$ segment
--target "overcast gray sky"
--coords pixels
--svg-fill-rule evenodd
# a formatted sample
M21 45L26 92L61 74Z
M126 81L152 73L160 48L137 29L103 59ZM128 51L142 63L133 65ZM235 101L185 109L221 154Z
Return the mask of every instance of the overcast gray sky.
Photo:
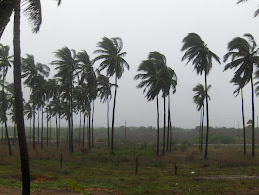
M253 14L257 7L258 2L253 0L237 5L237 0L109 0L63 0L61 6L57 8L55 0L43 0L42 4L43 16L43 23L39 34L32 34L26 17L22 16L21 37L22 57L26 54L33 54L37 62L48 64L52 69L52 75L56 74L50 63L54 58L53 52L66 46L77 51L86 50L92 59L96 56L92 52L97 49L96 44L105 36L109 38L114 37L121 37L124 44L124 49L127 53L125 58L130 66L130 70L125 72L118 82L119 87L117 97L115 126L124 125L126 120L128 126L156 126L156 102L147 102L141 89L135 89L139 81L134 81L133 78L141 61L146 59L149 52L158 51L167 57L167 65L174 69L178 77L177 92L171 98L172 121L174 126L186 128L193 128L199 125L199 119L200 115L197 111L192 99L194 94L192 88L198 83L204 84L204 75L200 76L196 75L191 64L185 66L185 62L180 62L183 54L180 50L182 46L182 40L189 32L196 32L207 43L209 48L221 58L227 51L227 43L237 36L241 36L245 33L251 33L259 42L259 18L253 18ZM224 62L220 65L214 61L213 67L208 77L208 81L212 86L210 93L211 100L209 104L210 126L237 127L239 122L241 128L241 100L239 96L235 98L233 94L235 87L229 82L233 75L233 71L223 72ZM97 99L95 111L95 126L106 126L106 105L100 103ZM251 119L251 93L250 84L244 88L245 112L246 120ZM13 24L11 20L4 33L0 43L12 46L12 32ZM255 116L259 116L258 107L258 98L255 98ZM161 98L160 104L161 120L162 125L162 109L163 103ZM24 97L28 97L29 90L24 90ZM12 72L7 80L12 81ZM75 124L79 123L78 119Z

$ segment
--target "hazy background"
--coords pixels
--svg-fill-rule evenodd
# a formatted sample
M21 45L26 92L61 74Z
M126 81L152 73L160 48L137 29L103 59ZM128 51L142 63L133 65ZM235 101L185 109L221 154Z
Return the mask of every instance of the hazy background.
M126 59L130 66L130 70L125 72L118 82L119 87L117 95L115 126L122 126L127 120L127 126L156 126L156 102L147 102L141 89L135 89L138 82L133 80L140 62L147 58L148 53L152 51L158 51L167 57L167 65L174 69L178 77L177 92L171 98L172 122L173 126L185 128L193 128L199 125L200 114L196 111L196 107L192 99L194 94L192 90L197 83L204 83L204 75L200 76L196 75L191 64L185 66L185 62L180 62L183 54L180 50L182 46L182 40L189 32L196 32L207 43L209 48L221 58L227 51L227 43L237 36L241 36L245 33L251 33L259 42L259 18L253 18L253 14L257 7L258 2L251 0L246 3L236 5L237 0L126 0L63 0L61 6L57 8L55 1L49 0L42 1L43 23L40 32L32 35L28 20L23 14L21 28L21 39L22 57L27 53L34 55L36 62L44 63L50 66L52 70L51 76L55 74L54 67L49 63L55 59L53 52L66 46L77 51L86 50L92 59L96 56L92 52L97 49L96 44L105 36L109 38L118 36L122 38L124 45L123 51L127 51ZM235 98L233 94L235 87L229 82L233 75L233 71L222 72L225 64L220 65L214 61L213 67L208 77L208 83L212 85L210 92L211 100L209 104L210 126L238 127L238 121L241 128L241 100L239 96ZM95 126L106 126L106 104L101 104L97 99L95 106ZM244 88L245 113L246 121L251 118L251 93L250 84ZM13 22L11 21L8 25L1 39L1 44L12 46L12 34ZM259 115L257 106L258 98L255 97L255 117ZM24 88L24 96L26 100L30 92ZM161 98L160 104L161 120L162 125L162 109L163 103ZM10 70L8 80L12 82L12 70ZM75 125L79 124L78 117L75 117ZM113 77L110 82L115 82ZM95 64L96 69L99 64Z

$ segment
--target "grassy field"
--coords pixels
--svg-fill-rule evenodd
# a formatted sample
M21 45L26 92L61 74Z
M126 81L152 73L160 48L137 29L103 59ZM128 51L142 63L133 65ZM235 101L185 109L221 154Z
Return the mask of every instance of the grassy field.
M156 157L155 147L145 144L139 145L116 146L115 150L115 154L111 154L107 147L102 145L96 145L91 152L79 147L75 147L75 152L71 154L66 146L61 146L58 148L54 145L41 149L39 144L35 151L29 146L31 174L32 184L31 182L32 191L35 192L45 189L54 189L56 190L73 188L78 191L82 191L92 189L108 193L129 194L235 194L259 194L259 182L258 178L253 180L246 178L236 178L220 177L234 175L259 176L259 147L256 148L256 157L252 158L249 151L245 157L242 153L242 146L226 146L217 145L209 147L209 160L203 160L203 155L198 151L197 146L187 145L180 145L174 146L172 152L168 152L163 156ZM0 187L21 188L20 162L18 150L18 146L13 146L14 155L10 158L7 146L2 144L0 147ZM136 158L138 158L138 172L136 175ZM60 164L61 152L63 158L62 169ZM177 176L175 173L175 164L177 168ZM206 178L203 176L211 176Z

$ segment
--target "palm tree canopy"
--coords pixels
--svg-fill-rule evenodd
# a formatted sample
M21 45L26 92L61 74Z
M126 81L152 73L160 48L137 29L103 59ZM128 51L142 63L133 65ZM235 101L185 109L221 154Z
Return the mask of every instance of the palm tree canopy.
M195 93L194 97L193 98L194 103L197 105L197 109L199 112L204 105L204 103L206 96L206 94L205 87L201 84L200 83L196 85L193 89L193 90ZM211 87L211 85L208 85L207 90L208 92ZM208 94L207 96L210 101L210 97Z
M207 45L201 38L198 34L194 33L189 33L183 40L183 46L181 50L181 51L185 51L185 53L182 58L182 62L183 61L187 59L188 60L186 64L187 64L191 61L194 66L194 70L196 70L197 74L198 74L202 75L203 71L208 74L209 74L210 71L212 67L212 59L216 60L219 64L220 62L220 58L214 53L208 49Z
M9 52L10 48L9 46L5 46L0 43L0 71L2 71L2 68L4 72L3 73L4 77L6 75L9 67L11 67L11 60L13 57L14 56L9 56Z
M111 88L112 86L116 86L115 84L111 84L109 80L109 77L106 76L99 73L97 79L97 86L98 96L99 96L101 101L104 102L105 102L109 99L111 99Z
M224 62L226 62L231 56L231 62L226 64L224 70L235 68L235 73L234 77L240 77L242 82L239 87L243 88L250 80L253 73L254 66L255 64L257 69L259 66L259 58L258 53L259 49L256 44L254 37L250 34L248 34L248 33L243 36L246 38L236 37L231 41L228 44L228 53L224 55ZM235 80L239 78L233 78Z
M125 67L129 70L130 67L126 60L122 57L125 57L126 53L127 52L122 52L123 47L123 43L121 38L117 37L109 39L110 38L104 37L100 43L99 41L97 47L101 48L94 51L95 54L100 54L92 61L95 62L99 60L103 60L100 64L99 71L103 71L102 70L107 68L107 74L108 76L112 76L115 74L118 79L120 79L124 71L124 67Z
M150 59L152 60L146 60L142 62L139 66L137 71L142 73L137 74L134 78L135 80L139 79L143 80L137 85L137 88L142 88L144 87L143 93L146 93L145 97L146 97L148 101L153 100L160 92L162 88L162 86L166 85L166 84L163 79L162 75L163 71L161 71L161 70L164 65L162 61L158 60Z

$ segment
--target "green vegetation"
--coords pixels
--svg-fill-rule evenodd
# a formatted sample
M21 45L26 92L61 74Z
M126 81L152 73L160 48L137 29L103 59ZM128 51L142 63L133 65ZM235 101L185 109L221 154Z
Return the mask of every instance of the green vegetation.
M128 194L171 194L175 193L186 194L207 194L247 192L258 193L258 180L202 180L200 176L237 175L259 175L259 162L256 157L251 160L251 156L243 156L242 150L242 146L222 146L218 145L209 147L211 154L209 160L204 160L197 146L193 146L186 144L174 145L171 153L166 153L164 156L156 157L156 145L143 144L137 145L128 145L122 146L116 145L115 155L110 153L106 145L97 145L89 151L78 147L75 145L73 154L70 153L67 146L61 144L57 149L54 143L40 150L40 144L38 144L35 151L30 144L29 149L31 169L31 184L32 192L49 189L62 190L72 188L77 191L87 194L91 190L101 191L109 193L114 192L118 192ZM8 187L21 189L21 176L19 172L20 166L18 158L18 153L17 146L13 146L14 156L8 156L8 150L7 145L2 145L0 167L0 187ZM135 160L137 156L139 160L138 175L135 174ZM60 167L60 154L63 153L63 168ZM177 167L177 175L175 175L175 169L174 162ZM258 146L255 150L259 150Z

